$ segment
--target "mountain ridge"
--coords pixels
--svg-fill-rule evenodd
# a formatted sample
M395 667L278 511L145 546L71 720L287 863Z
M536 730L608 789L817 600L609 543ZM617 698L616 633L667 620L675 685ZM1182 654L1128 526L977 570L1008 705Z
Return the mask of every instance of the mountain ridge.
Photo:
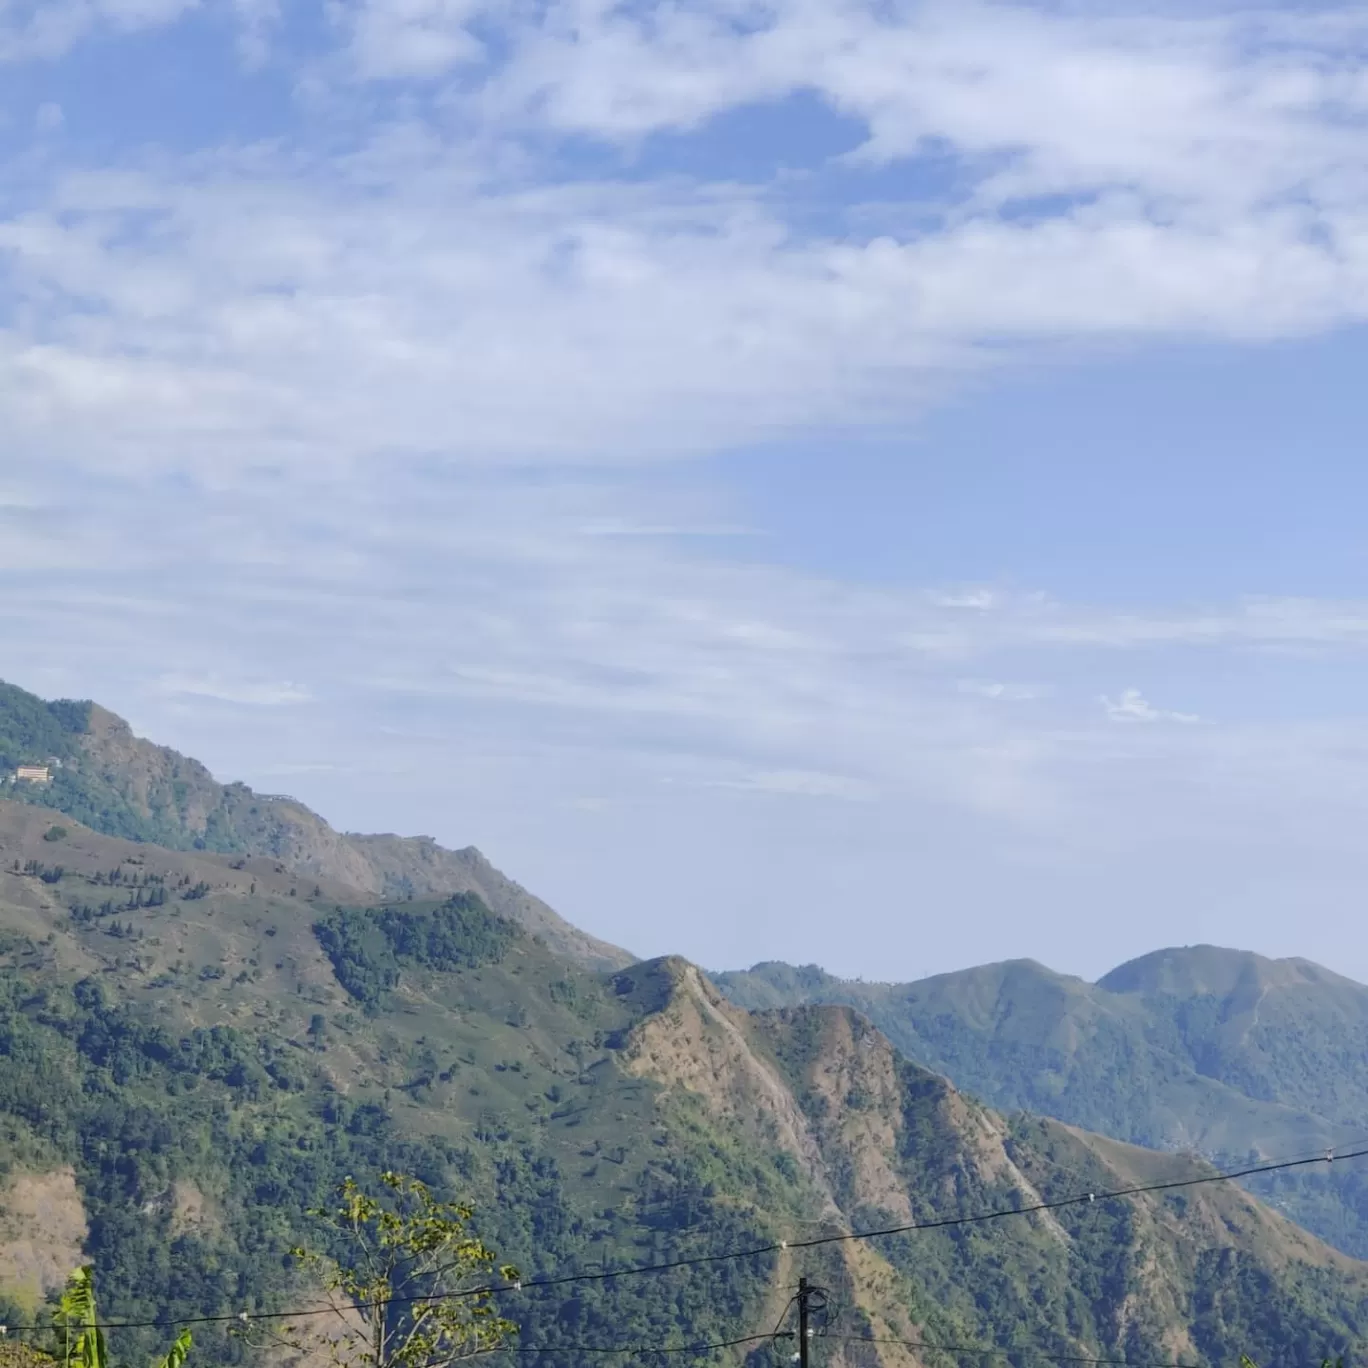
M1341 985L1365 986L1302 956L1270 957L1251 951L1203 943L1186 946L1162 947L1122 963L1095 980L1095 986L1107 992L1186 996L1210 993L1229 996L1239 988L1269 988L1305 984L1326 986Z
M662 1279L591 1281L566 1298L517 1303L526 1344L705 1341L776 1323L799 1273L821 1283L845 1309L841 1335L823 1346L829 1368L940 1368L937 1354L883 1341L920 1341L1148 1361L1232 1358L1236 1348L1277 1363L1310 1344L1333 1354L1368 1333L1368 1266L1346 1258L1227 1183L968 1226L800 1250L778 1241L937 1220L1212 1171L1197 1158L1142 1150L1040 1117L1004 1117L907 1058L853 1007L821 1004L753 1014L730 1003L699 967L672 956L599 973L581 968L471 898L353 907L315 896L275 861L133 844L71 825L50 841L50 813L16 803L0 807L0 1189L36 1178L66 1203L65 1231L81 1230L120 1318L272 1308L290 1294L282 1252L308 1229L304 1211L339 1174L401 1163L476 1200L486 1235L530 1277L706 1256L706 1264ZM57 1246L27 1253L28 1265L56 1267ZM577 1354L546 1352L542 1368L569 1368ZM770 1255L713 1263L714 1256L761 1247ZM740 1349L724 1362L761 1368ZM176 1279L157 1269L175 1251Z
M1040 1080L1042 1066L1084 1059L1094 1028L1139 1052L1117 1064L1114 1102L1156 1061L1159 1082L1184 1042L1173 1013L1144 1035L1146 1004L1018 960L945 983L916 1045L938 1047L955 1067L937 1070L880 1029L856 1002L781 1003L750 1012L697 967L675 956L634 964L585 942L479 857L418 838L346 836L295 802L216 782L203 766L139 738L102 708L1 696L0 761L44 760L22 746L60 747L52 784L0 803L0 1184L33 1180L67 1204L66 1224L100 1266L108 1310L129 1319L270 1309L295 1294L283 1252L307 1234L307 1212L343 1174L400 1166L475 1200L495 1247L530 1274L587 1274L566 1297L519 1300L518 1321L542 1368L580 1362L559 1343L698 1342L776 1323L797 1275L818 1279L846 1309L848 1331L825 1345L829 1368L941 1368L937 1343L1096 1358L1288 1361L1312 1347L1331 1356L1368 1336L1368 1270L1227 1182L957 1226L954 1218L1135 1185L1137 1173L1177 1181L1212 1174L1199 1157L1145 1150L1045 1115L1005 1114L962 1090L962 1075L994 1034L1013 1045L1017 1078ZM774 996L850 990L827 974L775 964L749 986ZM671 1279L620 1279L614 1267L683 1260ZM1207 1042L1228 1049L1217 1010L1187 1024ZM1232 1029L1263 1050L1266 1024L1237 1018ZM724 1353L734 1368L760 1368L768 1349ZM876 1241L850 1240L852 1229L922 1228ZM56 1268L57 1253L28 1250L24 1267ZM1237 1096L1230 1084L1208 1077L1206 1098ZM837 1238L806 1251L792 1231ZM914 985L881 986L897 1008ZM24 1290L0 1286L0 1312L13 1305ZM1277 993L1258 1008L1277 1017Z
M815 967L764 961L750 970L713 976L721 989L743 1006L768 1009L801 1002L845 1002L867 1013L909 1057L950 1076L959 1086L999 1108L1039 1113L1126 1141L1167 1149L1192 1148L1230 1166L1306 1151L1313 1153L1368 1139L1368 988L1304 959L1273 960L1247 951L1199 946L1166 948L1118 966L1093 984L1024 959L986 965L905 984L877 984L839 979ZM1355 1254L1368 1254L1368 1186L1347 1171L1333 1178L1338 1197L1330 1202L1326 1186L1284 1181L1262 1188L1319 1233Z
M571 925L546 904L495 868L477 849L448 850L429 837L340 833L305 805L292 798L257 794L244 783L220 783L203 763L135 735L128 722L94 702L44 699L0 682L0 770L12 771L20 764L59 761L46 785L10 780L7 791L13 799L53 808L104 834L167 846L276 859L303 877L346 885L362 900L475 892L493 909L520 922L573 959L597 967L618 967L635 957Z

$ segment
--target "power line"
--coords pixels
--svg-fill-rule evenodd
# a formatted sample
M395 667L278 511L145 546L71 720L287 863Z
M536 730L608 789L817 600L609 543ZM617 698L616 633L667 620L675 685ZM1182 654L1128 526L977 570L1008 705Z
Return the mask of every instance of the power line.
M1027 1353L1051 1363L1085 1365L1094 1368L1200 1368L1200 1365L1177 1362L1156 1362L1054 1353L1031 1346L1012 1346L1005 1348L991 1348L894 1337L844 1335L836 1336L823 1333L821 1339L841 1342L891 1345L985 1358ZM602 1355L620 1354L646 1356L658 1354L699 1353L769 1341L794 1339L794 1332L775 1329L771 1332L754 1334L722 1341L689 1345L667 1346L641 1344L629 1346L598 1346L568 1343L538 1346L502 1346L481 1352L480 1357L504 1354L523 1356L562 1353L576 1353Z
M1351 1130L1346 1126L1327 1132L1319 1142L1293 1154L1286 1154L1279 1163L1289 1163L1303 1159L1312 1163L1326 1161L1327 1155L1342 1159L1354 1157L1352 1150L1358 1146L1368 1146L1368 1130L1358 1127ZM1188 1151L1190 1155L1215 1165L1224 1158L1234 1163L1234 1156L1228 1153L1205 1154L1199 1151Z
M1199 1368L1199 1364L1157 1363L1133 1360L1051 1353L1032 1346L1011 1346L1003 1348L990 1348L889 1337L842 1335L823 1337L844 1342L894 1345L984 1358L1025 1354L1053 1363L1104 1366L1111 1368Z
M769 1254L886 1237L913 1232L943 1230L1110 1200L1183 1189L1341 1160L1345 1161L1368 1156L1368 1147L1337 1154L1332 1150L1310 1157L1301 1157L1229 1171L1118 1189L1080 1193L1069 1197L969 1215L820 1236L796 1241L781 1240L741 1250L688 1257L610 1270L488 1284L460 1290L386 1299L388 1305L402 1305L522 1292L654 1274L763 1256ZM99 1328L109 1330L277 1320L336 1313L334 1305L286 1311L254 1313L246 1312L182 1318L161 1318L139 1321L102 1322ZM43 1330L50 1327L30 1325L7 1327L13 1331Z
M1004 1208L972 1216L929 1221L813 1238L805 1241L786 1243L788 1249L809 1248L839 1242L876 1238L914 1231L935 1230L986 1222L1009 1216L1051 1211L1073 1206L1151 1193L1183 1189L1210 1183L1233 1181L1240 1178L1315 1164L1332 1162L1332 1156L1324 1154L1310 1158L1300 1158L1228 1172L1101 1192L1091 1192L1049 1202L1042 1202L1022 1207ZM1333 1156L1345 1160L1368 1156L1368 1148Z
M996 1210L978 1214L821 1236L795 1241L782 1240L744 1250L691 1257L594 1273L573 1274L481 1287L458 1294L464 1296L519 1291L601 1281L761 1256L766 1254L883 1237L917 1231L941 1230L992 1221L1006 1217L1056 1210L1072 1206L1222 1182L1316 1164L1368 1156L1368 1147L1336 1155L1331 1152L1190 1178L1105 1191L1084 1193L1053 1201Z
M700 1353L779 1339L793 1339L793 1331L775 1331L748 1335L724 1341L701 1344L670 1346L648 1345L620 1346L589 1346L565 1343L542 1346L507 1346L488 1350L488 1354L534 1355L567 1352L594 1354L625 1354L640 1355Z

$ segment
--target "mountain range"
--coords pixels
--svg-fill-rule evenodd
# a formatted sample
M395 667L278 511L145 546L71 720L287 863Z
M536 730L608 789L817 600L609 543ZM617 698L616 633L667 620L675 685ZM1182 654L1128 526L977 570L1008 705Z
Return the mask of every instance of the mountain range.
M1354 1006L1368 991L1312 966L1207 950L1163 952L1090 985L1023 963L901 986L853 984L776 964L714 977L675 957L642 962L575 929L471 850L448 852L427 839L339 834L299 803L216 782L200 764L144 741L95 704L46 703L7 685L0 697L0 767L49 766L49 783L11 780L0 803L0 1320L23 1325L79 1258L95 1260L109 1314L135 1320L271 1310L310 1294L287 1254L339 1178L397 1166L471 1199L482 1235L527 1278L577 1276L584 1282L507 1294L501 1309L519 1323L518 1361L559 1368L616 1345L605 1363L639 1361L655 1350L761 1335L761 1340L671 1361L768 1365L799 1274L826 1288L832 1310L814 1361L840 1368L947 1364L994 1349L1016 1365L1083 1357L1145 1363L1311 1363L1359 1348L1368 1332L1368 1267L1237 1185L1221 1181L979 1222L987 1212L1213 1174L1207 1155L1268 1151L1353 1125L1365 1071ZM1292 1193L1308 1212L1342 1210L1355 1239L1353 1209L1331 1174ZM207 1327L198 1352L231 1363L248 1351ZM701 1260L658 1274L629 1276L630 1265ZM853 1230L928 1226L856 1241ZM144 1347L128 1330L120 1358Z
M1368 988L1302 959L1271 960L1248 952L1197 946L1162 950L1120 966L1095 983L1057 973L1029 960L988 965L905 984L876 984L837 979L814 966L798 968L775 962L713 977L734 1002L752 1009L819 1003L851 1005L877 1025L900 1050L1000 1109L1033 1111L1141 1145L1199 1153L1226 1166L1368 1144ZM1358 1167L1343 1165L1317 1177L1285 1176L1255 1186L1309 1228L1351 1254L1368 1258L1368 1185Z

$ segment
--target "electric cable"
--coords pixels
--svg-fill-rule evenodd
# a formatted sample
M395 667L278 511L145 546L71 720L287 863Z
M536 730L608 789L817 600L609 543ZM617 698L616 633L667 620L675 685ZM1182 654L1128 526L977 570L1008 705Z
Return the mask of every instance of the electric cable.
M1066 1207L1197 1186L1312 1165L1368 1156L1368 1147L1336 1155L1332 1151L1230 1171L1106 1191L1082 1193L1060 1199L975 1214L815 1237L797 1241L782 1240L740 1251L690 1257L593 1273L572 1274L501 1284L490 1284L458 1295L474 1295L538 1289L671 1271L681 1268L762 1256L770 1253L813 1248L836 1243L867 1240L916 1231L940 1230L993 1221L1007 1217L1061 1209Z
M1022 1206L1000 1208L980 1213L821 1236L796 1241L780 1240L742 1250L688 1257L591 1273L579 1273L532 1279L519 1279L445 1292L388 1298L386 1305L405 1305L522 1292L654 1274L763 1256L767 1254L882 1238L907 1233L958 1228L1002 1219L1141 1195L1185 1189L1318 1164L1368 1157L1368 1147L1337 1154L1332 1149L1318 1155L1248 1166L1241 1169L1103 1191L1093 1191ZM246 1311L217 1315L99 1323L102 1330L179 1327L203 1324L280 1320L337 1312L332 1305L285 1311L255 1313ZM50 1328L42 1325L6 1326L9 1331L32 1331ZM366 1304L358 1304L356 1309L367 1309Z
M844 1335L827 1337L840 1342L894 1345L982 1358L1028 1354L1048 1362L1063 1364L1096 1365L1100 1368L1202 1368L1197 1364L1147 1362L1136 1360L1062 1354L1041 1350L1033 1346L1012 1346L1004 1348L990 1348L889 1337Z
M480 1356L500 1354L522 1355L566 1353L578 1353L602 1355L621 1354L646 1356L660 1354L701 1353L777 1339L793 1339L793 1331L776 1331L769 1333L758 1333L718 1342L688 1345L589 1346L569 1343L544 1346L502 1346L481 1352Z

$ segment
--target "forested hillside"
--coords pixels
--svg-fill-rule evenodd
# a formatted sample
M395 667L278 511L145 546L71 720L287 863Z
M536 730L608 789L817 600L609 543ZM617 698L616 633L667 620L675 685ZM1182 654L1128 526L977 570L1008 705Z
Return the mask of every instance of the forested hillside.
M772 1328L799 1273L823 1283L841 1312L820 1360L841 1367L955 1362L957 1356L882 1340L1011 1347L1022 1365L1045 1354L1233 1364L1242 1349L1267 1362L1317 1361L1361 1340L1368 1274L1228 1184L1071 1207L1056 1213L708 1263L648 1277L602 1277L629 1264L703 1256L860 1228L928 1222L1202 1172L1196 1161L1130 1148L1029 1116L1007 1121L898 1054L883 1036L846 1008L787 1009L753 1016L728 1005L698 969L674 959L597 973L568 961L472 896L359 905L272 862L120 842L25 804L1 808L0 1192L27 1221L0 1238L9 1323L23 1323L73 1258L90 1256L100 1269L108 1314L136 1319L268 1309L304 1294L286 1250L309 1231L307 1213L343 1175L401 1166L476 1202L478 1231L526 1274L592 1273L593 1281L509 1296L525 1361L566 1368L582 1357L556 1344L698 1344ZM205 1330L205 1355L231 1361L247 1351ZM727 1350L715 1361L770 1363L764 1344Z

